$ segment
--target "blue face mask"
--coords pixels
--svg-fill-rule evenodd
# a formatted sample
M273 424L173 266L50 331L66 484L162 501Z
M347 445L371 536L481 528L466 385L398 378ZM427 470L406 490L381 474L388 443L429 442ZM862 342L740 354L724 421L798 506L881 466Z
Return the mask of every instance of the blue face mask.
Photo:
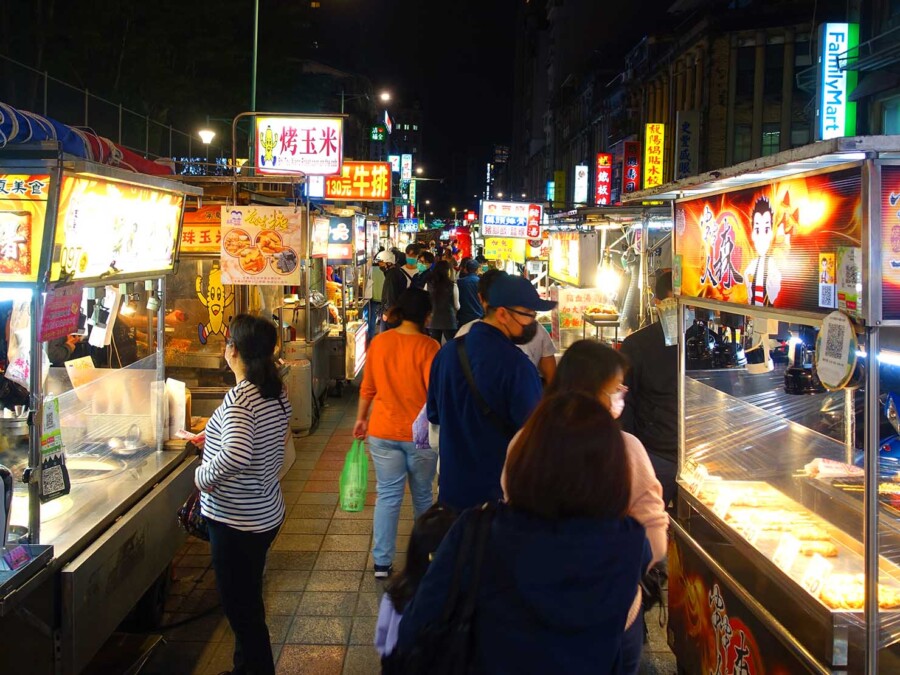
M415 258L410 257L406 257L406 262L408 266L415 266L417 263L417 259Z
M488 271L489 267L488 265L482 265L481 268L482 271L484 272Z
M424 263L418 263L416 265L419 272L424 272L428 269L428 265Z

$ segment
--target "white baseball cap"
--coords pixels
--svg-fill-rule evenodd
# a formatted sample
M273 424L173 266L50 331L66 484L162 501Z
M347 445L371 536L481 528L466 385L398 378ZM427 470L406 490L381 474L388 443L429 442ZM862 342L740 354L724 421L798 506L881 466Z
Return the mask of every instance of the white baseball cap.
M396 260L394 255L390 250L386 250L379 252L376 256L376 261L388 263L395 264Z

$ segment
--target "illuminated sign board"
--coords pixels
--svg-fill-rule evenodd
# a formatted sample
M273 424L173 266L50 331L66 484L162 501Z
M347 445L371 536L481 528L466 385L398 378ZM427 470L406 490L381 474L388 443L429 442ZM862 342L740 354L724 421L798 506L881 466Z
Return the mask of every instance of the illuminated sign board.
M387 201L391 200L391 177L390 164L386 162L367 162L347 161L342 164L340 176L329 176L325 178L325 198L332 200Z
M640 190L641 172L640 145L638 141L625 141L623 145L623 171L622 175L623 181L622 191L626 194Z
M663 184L663 166L665 131L665 125L660 123L645 124L644 186L644 188L650 188Z
M526 239L506 237L485 237L484 254L485 258L489 260L524 262L526 257Z
M813 311L841 306L841 282L851 271L840 272L841 261L850 261L860 245L861 173L859 167L828 173L773 182L762 186L678 202L675 209L675 256L680 262L681 294L745 305L770 306L784 310Z
M310 175L333 175L340 171L343 153L343 120L338 118L293 116L289 117L275 117L261 116L256 118L256 169L260 174L277 175L303 174Z
M182 226L180 250L182 254L189 253L216 253L220 252L221 234L221 207L207 205L184 213Z
M586 204L588 200L589 180L589 167L586 165L575 165L574 195L574 202L577 204Z
M123 275L166 273L173 269L184 197L180 194L132 184L115 182L93 177L67 176L62 181L50 280L55 281L66 275L78 280Z
M398 227L400 232L408 233L415 232L419 232L419 222L418 218L401 218L398 222Z
M417 181L411 180L408 187L408 198L411 204L415 207L417 202L416 198L417 194Z
M222 283L244 285L255 285L270 284L295 285L301 282L300 256L305 249L305 210L291 207L278 207L251 205L221 206L222 237L220 257Z
M819 45L817 91L817 113L816 135L818 140L823 140L856 135L856 103L848 100L848 96L856 87L858 76L856 71L847 69L850 54L854 56L859 43L859 24L837 23L821 24L819 31Z
M596 157L595 180L595 205L606 205L610 204L611 189L612 183L612 155L607 153L598 153Z
M345 260L352 261L354 257L353 228L351 219L331 216L329 220L328 249L328 253L327 257L329 261L334 261Z
M386 128L388 134L392 133L393 126L393 122L387 110L385 110L384 117L385 128Z
M510 237L528 239L540 238L541 232L542 207L537 204L531 204L523 202L506 202L483 200L481 211L481 234L485 237Z
M0 174L0 282L37 282L50 182L50 176L46 174L35 175L27 174Z
M402 154L401 159L400 166L401 180L411 180L412 176L412 154Z
M391 165L392 173L399 173L401 170L401 159L400 155L388 155L387 159Z
M371 127L370 133L370 140L375 141L384 141L386 136L386 130L384 126L379 125Z
M676 116L675 159L675 178L679 179L698 174L699 168L700 110L689 110L687 111L678 111Z
M555 201L555 181L547 181L546 188L546 201L551 202Z

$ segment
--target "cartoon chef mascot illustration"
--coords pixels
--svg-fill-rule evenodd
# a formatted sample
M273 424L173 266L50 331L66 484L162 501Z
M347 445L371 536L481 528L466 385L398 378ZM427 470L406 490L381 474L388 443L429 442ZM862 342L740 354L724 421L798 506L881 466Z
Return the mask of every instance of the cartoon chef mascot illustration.
M768 198L760 197L756 202L751 215L752 219L750 235L757 257L752 260L746 270L744 278L748 291L748 304L762 306L773 306L780 292L782 277L776 261L770 254L775 236L773 220L773 212Z
M228 335L228 328L225 322L225 311L234 302L234 294L231 287L224 285L221 280L221 271L218 266L213 266L207 280L207 290L205 296L202 291L202 276L196 276L196 293L199 300L208 310L209 322L205 324L198 324L198 337L201 344L206 345L210 335L219 334Z

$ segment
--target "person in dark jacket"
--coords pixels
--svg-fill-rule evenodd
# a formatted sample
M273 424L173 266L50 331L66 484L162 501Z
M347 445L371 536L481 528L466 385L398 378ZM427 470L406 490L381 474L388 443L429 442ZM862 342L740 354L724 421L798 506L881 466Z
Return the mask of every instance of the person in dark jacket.
M597 399L578 392L543 400L510 450L504 472L504 487L507 503L496 506L484 555L473 620L472 672L496 675L563 673L570 675L613 673L619 668L626 618L634 598L634 591L651 555L642 525L626 515L630 496L629 464L622 436L613 418ZM445 538L400 623L398 649L408 653L425 627L437 621L444 610L463 536L476 511L464 512ZM463 572L461 593L465 593L474 573L470 554Z
M478 274L479 263L469 257L464 263L460 277L457 283L460 307L457 316L458 325L460 326L483 317L484 313L483 308L478 292L478 286L480 278Z
M432 303L432 312L430 321L429 332L433 339L442 345L442 339L448 342L454 338L458 327L457 314L460 304L457 285L451 278L451 269L449 263L444 260L440 260L435 264L432 275L427 287Z
M435 260L434 254L426 250L422 250L419 254L417 261L417 265L418 273L413 277L412 286L420 289L424 289L431 277Z
M621 421L624 430L636 436L646 448L658 479L663 487L663 500L667 506L674 500L676 491L678 427L677 396L677 368L678 346L666 346L661 322L656 322L630 335L622 342L621 351L630 361L631 367L624 381L628 389ZM654 302L658 305L662 300L672 297L672 271L664 271L656 278Z
M403 273L395 264L395 255L389 251L382 251L377 255L376 260L384 273L384 283L382 289L382 301L381 332L394 327L388 320L388 314L401 294L407 287L406 277Z

